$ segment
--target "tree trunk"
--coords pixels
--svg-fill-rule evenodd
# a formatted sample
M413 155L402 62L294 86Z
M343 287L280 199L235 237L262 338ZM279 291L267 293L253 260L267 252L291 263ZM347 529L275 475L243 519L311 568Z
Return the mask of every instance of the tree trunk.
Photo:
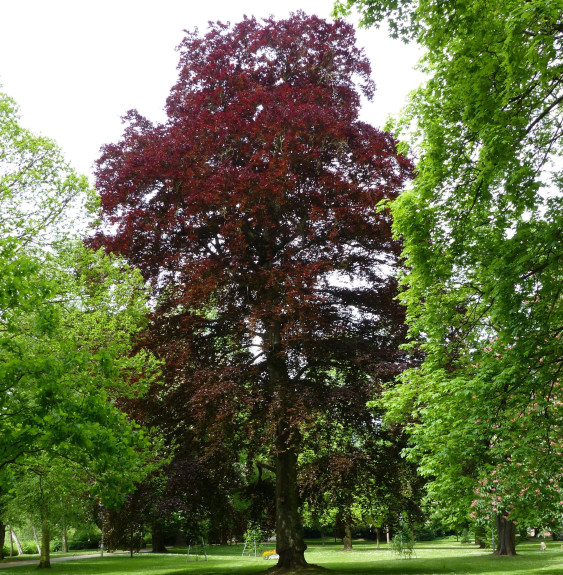
M0 523L0 560L4 559L4 548L6 533L6 526L1 520Z
M61 540L61 551L65 553L68 553L68 541L66 523L63 523L62 527Z
M380 549L380 528L378 527L375 528L376 532L377 548L378 549Z
M39 568L50 568L50 535L49 516L42 485L42 479L39 475L40 483L41 505L41 530L42 534L41 543L40 559Z
M498 543L495 553L504 556L512 556L516 555L515 546L515 542L516 528L514 523L506 519L501 515L496 515L496 523Z
M288 372L282 347L282 323L274 320L265 333L263 343L268 355L267 364L269 383L274 393L281 399L280 418L277 422L275 442L276 502L276 550L279 556L278 563L270 570L281 571L294 571L308 568L304 553L307 547L304 541L299 511L299 494L297 480L297 471L298 451L300 440L298 428L284 418L294 404L291 379Z
M229 542L229 536L228 532L226 528L222 527L221 530L221 535L220 537L221 545L227 545Z
M297 452L287 439L289 432L286 425L280 423L278 427L278 435L276 461L276 550L280 557L274 570L294 570L305 569L308 565L303 554L307 547L304 541L299 513L299 498L297 480Z
M32 528L35 542L38 553L39 554L41 554L41 547L38 538L36 529L34 525L32 525Z
M322 546L324 547L326 544L326 535L324 527L321 526L320 530Z
M352 540L351 527L350 523L346 522L344 526L343 549L343 551L352 551L353 549L352 544Z
M13 543L15 543L17 549L18 555L22 555L23 554L23 550L20 542L13 528L11 528L11 535Z
M47 518L42 511L42 527L41 550L39 568L50 568L50 529L49 524Z
M152 553L165 553L168 551L165 546L165 535L164 526L162 522L155 518L152 523L151 529L152 537Z

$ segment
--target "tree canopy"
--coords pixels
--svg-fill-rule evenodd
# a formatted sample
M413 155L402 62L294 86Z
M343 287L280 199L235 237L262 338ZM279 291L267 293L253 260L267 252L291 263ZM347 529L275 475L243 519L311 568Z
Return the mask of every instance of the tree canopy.
M150 383L157 365L146 351L133 352L135 335L144 327L147 309L147 293L142 277L117 258L85 248L71 230L70 222L86 221L89 214L76 212L94 203L95 197L85 178L78 177L63 159L57 145L44 138L39 138L20 127L16 104L4 94L0 94L0 347L0 493L16 488L15 473L23 477L30 470L46 484L51 468L79 469L74 475L87 483L90 493L111 505L119 504L125 494L142 474L143 452L147 443L143 432L117 408L113 399L117 395L143 393L143 383ZM42 506L43 529L48 529L48 509ZM48 549L40 565L48 566Z
M389 398L395 419L410 413L414 455L420 461L422 471L433 478L431 496L477 519L496 515L501 529L517 520L548 524L561 516L561 453L563 449L561 389L563 309L561 294L563 262L562 223L562 186L563 4L560 0L446 3L433 0L401 1L350 0L336 5L340 14L356 5L366 26L387 22L396 35L419 42L427 51L421 64L430 79L414 92L401 127L405 138L409 127L419 159L414 187L394 204L395 231L403 240L407 272L402 279L410 331L427 355L422 368L408 372ZM499 542L500 553L514 553L513 543Z
M244 442L250 453L267 445L276 469L277 537L280 569L306 566L299 518L296 468L303 430L321 413L330 419L353 419L384 382L402 368L406 360L397 347L404 334L401 310L394 300L396 283L390 270L397 260L400 245L392 239L389 211L378 208L379 201L396 197L411 174L411 163L398 153L392 136L358 120L361 91L369 97L373 91L368 62L355 44L352 26L298 13L283 21L246 19L235 25L211 24L207 34L188 33L180 48L179 78L166 103L167 122L156 126L135 112L128 113L126 130L120 142L105 146L97 167L97 185L102 197L102 224L96 243L125 256L156 289L156 305L146 343L165 359L166 390L186 397L203 435L217 445L226 437Z

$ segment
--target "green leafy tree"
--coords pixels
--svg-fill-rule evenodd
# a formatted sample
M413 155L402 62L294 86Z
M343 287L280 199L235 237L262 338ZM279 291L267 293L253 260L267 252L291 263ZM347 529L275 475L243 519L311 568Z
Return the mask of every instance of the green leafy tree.
M145 325L147 293L141 276L118 259L88 249L71 236L72 223L81 220L81 211L94 199L85 179L77 176L63 160L56 144L36 137L19 127L15 103L0 93L0 197L0 428L0 489L5 490L15 478L14 469L32 472L41 460L41 472L35 474L47 481L61 463L79 467L88 479L90 493L106 500L108 504L118 504L143 472L143 450L148 444L143 432L118 409L113 399L117 396L140 394L156 372L157 365L146 352L133 352L135 336ZM48 546L44 544L40 567L49 567Z
M38 136L21 126L18 107L14 100L0 90L0 239L10 237L18 241L20 246L31 244L43 248L57 238L68 237L70 229L84 230L88 221L88 213L97 203L96 193L91 189L85 176L78 175L64 158L56 143L43 136Z
M422 472L432 478L430 496L459 515L483 520L495 517L500 554L514 554L515 521L544 526L560 519L563 504L559 495L563 446L561 374L563 310L561 293L563 276L562 136L563 70L563 3L559 0L447 3L434 0L404 1L350 0L337 3L336 12L343 13L356 5L366 26L386 21L395 35L418 42L428 50L421 64L429 79L414 94L401 128L412 127L412 139L420 155L417 178L411 191L400 198L393 208L396 233L403 238L407 271L402 280L411 333L427 355L423 366L404 375L403 382L389 396L393 418L413 417L411 455L421 463Z
M143 281L114 258L90 251L77 244L68 247L66 252L47 257L27 269L26 282L29 287L49 285L50 290L34 309L16 305L8 308L10 322L0 346L2 380L7 391L2 400L4 409L0 421L2 436L8 439L0 449L0 466L9 478L11 465L32 472L45 482L56 473L48 468L50 463L55 469L63 462L69 467L77 466L92 495L104 499L108 505L117 505L143 474L143 451L147 444L143 432L126 418L111 399L117 395L141 393L143 386L130 382L152 375L155 364L145 352L131 355L132 337L143 325L144 301ZM48 566L48 508L46 504L42 509L43 544L41 566ZM38 472L38 457L43 461Z
M10 494L4 497L5 520L11 525L22 525L22 521L29 522L34 526L40 526L41 535L40 552L42 565L48 565L51 539L56 529L61 540L69 525L79 526L90 520L88 502L91 501L89 477L80 466L66 460L53 460L44 455L34 456L32 461L28 461L26 465L19 465L12 474Z

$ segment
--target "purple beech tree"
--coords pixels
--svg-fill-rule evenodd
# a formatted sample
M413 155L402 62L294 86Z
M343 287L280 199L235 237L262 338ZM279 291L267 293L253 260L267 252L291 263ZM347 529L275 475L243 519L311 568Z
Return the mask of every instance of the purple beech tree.
M210 24L207 34L188 33L180 46L179 78L166 103L167 122L155 125L132 110L126 117L127 125L121 141L105 146L97 167L97 185L102 198L102 223L95 242L128 258L152 285L157 299L146 343L166 361L164 393L180 394L194 419L194 432L205 436L209 448L237 435L249 446L267 446L276 477L277 570L306 568L298 507L297 462L304 430L322 413L347 418L376 394L380 384L402 368L404 360L397 347L403 336L403 313L394 300L397 285L389 270L397 261L399 246L392 238L389 212L379 207L382 200L394 200L411 174L411 162L399 154L392 136L358 120L361 94L369 98L374 90L368 61L356 46L352 27L344 22L327 22L300 12L283 21L246 19L236 25Z

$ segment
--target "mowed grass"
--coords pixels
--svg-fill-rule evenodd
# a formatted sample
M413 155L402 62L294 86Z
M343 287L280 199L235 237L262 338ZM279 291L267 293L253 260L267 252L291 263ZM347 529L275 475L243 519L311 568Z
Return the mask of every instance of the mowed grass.
M373 542L355 541L353 552L340 552L341 544L332 542L323 547L318 541L310 541L306 556L308 561L328 569L327 575L408 575L459 575L463 574L506 575L537 574L548 575L563 574L563 550L560 542L548 542L548 551L539 551L539 542L524 543L517 547L518 556L513 558L497 557L472 545L462 545L453 539L442 539L431 542L417 543L412 559L401 559L393 555L384 543L378 550ZM185 552L162 554L138 554L131 558L127 555L90 556L79 560L71 560L59 563L53 561L51 572L57 575L117 575L124 574L171 575L175 574L230 575L249 575L266 571L276 561L267 561L259 557L241 557L242 545L232 546L212 546L207 549L208 559L191 557L187 562ZM30 566L24 565L0 569L0 574L37 575L37 564ZM263 546L262 551L274 546Z

